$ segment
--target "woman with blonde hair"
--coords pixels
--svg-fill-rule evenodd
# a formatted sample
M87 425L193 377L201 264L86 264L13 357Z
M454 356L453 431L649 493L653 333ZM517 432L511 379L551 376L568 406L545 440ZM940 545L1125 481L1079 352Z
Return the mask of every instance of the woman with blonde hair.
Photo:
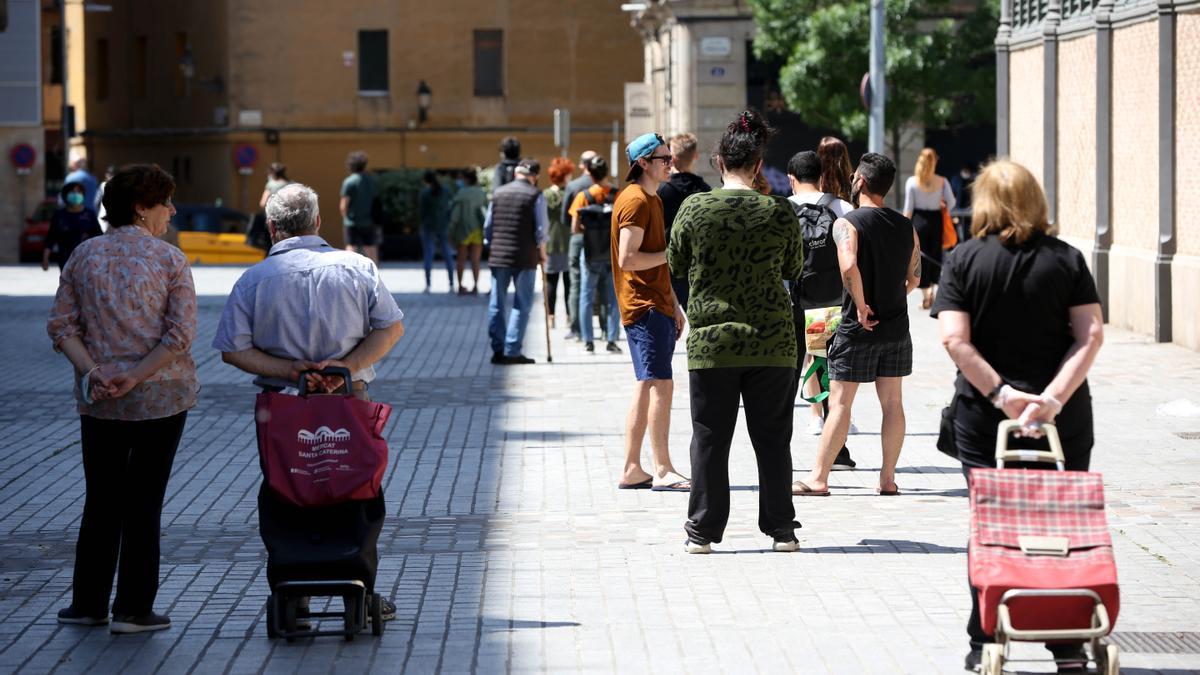
M958 369L954 398L951 406L955 446L965 474L972 467L993 467L997 428L1004 419L1018 419L1026 426L1055 422L1065 454L1067 470L1087 471L1094 439L1091 399L1086 376L1103 342L1103 319L1095 283L1081 252L1055 237L1048 221L1045 197L1034 176L1023 166L1003 159L985 167L973 186L973 238L959 245L946 260L932 314L938 319L942 342ZM983 644L994 640L981 629L977 593L972 590L973 610L968 625L971 649L966 666L978 665ZM1074 665L1087 660L1078 645L1052 645L1056 657Z
M942 269L943 257L943 234L942 208L953 209L957 202L948 181L935 172L939 157L932 148L925 147L920 153L914 169L914 175L906 181L903 214L911 219L919 237L922 257L922 272L919 286L923 292L922 308L927 310L931 306Z
M821 173L818 185L819 192L831 194L844 201L849 202L851 195L850 183L853 170L847 148L843 141L833 136L824 136L818 145L817 152L821 167Z

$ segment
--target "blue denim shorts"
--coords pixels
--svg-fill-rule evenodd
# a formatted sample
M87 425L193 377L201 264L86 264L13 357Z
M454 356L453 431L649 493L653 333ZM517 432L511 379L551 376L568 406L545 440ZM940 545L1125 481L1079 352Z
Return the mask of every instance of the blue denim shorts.
M674 319L651 308L632 324L625 326L627 341L635 372L636 379L640 381L673 379L672 359L676 341L676 327Z

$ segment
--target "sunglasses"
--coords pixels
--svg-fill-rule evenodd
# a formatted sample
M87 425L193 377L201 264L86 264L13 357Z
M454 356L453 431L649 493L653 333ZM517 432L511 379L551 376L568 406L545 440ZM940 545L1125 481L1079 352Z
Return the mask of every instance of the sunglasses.
M645 158L649 161L663 161L665 165L673 160L673 156L668 154L669 155L651 155Z

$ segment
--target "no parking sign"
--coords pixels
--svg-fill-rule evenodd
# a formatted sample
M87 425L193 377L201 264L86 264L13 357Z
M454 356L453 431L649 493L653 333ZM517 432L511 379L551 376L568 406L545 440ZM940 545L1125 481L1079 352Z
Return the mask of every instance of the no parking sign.
M27 143L19 143L12 148L9 155L11 162L16 169L18 175L29 175L36 161L37 155L36 149L31 145Z
M259 157L256 149L253 145L247 144L240 144L234 148L234 162L240 174L245 175L251 175Z

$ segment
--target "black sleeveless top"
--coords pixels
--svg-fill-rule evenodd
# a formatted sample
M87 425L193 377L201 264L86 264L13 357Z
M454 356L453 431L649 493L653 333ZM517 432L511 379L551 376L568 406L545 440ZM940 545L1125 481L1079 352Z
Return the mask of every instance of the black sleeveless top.
M838 328L839 333L856 341L890 341L903 339L909 331L905 282L908 276L914 244L912 223L908 218L889 208L861 207L848 213L843 217L854 226L858 234L857 266L861 274L865 301L871 307L874 319L879 321L872 331L866 331L858 321L852 294L847 291L843 296L843 319Z

